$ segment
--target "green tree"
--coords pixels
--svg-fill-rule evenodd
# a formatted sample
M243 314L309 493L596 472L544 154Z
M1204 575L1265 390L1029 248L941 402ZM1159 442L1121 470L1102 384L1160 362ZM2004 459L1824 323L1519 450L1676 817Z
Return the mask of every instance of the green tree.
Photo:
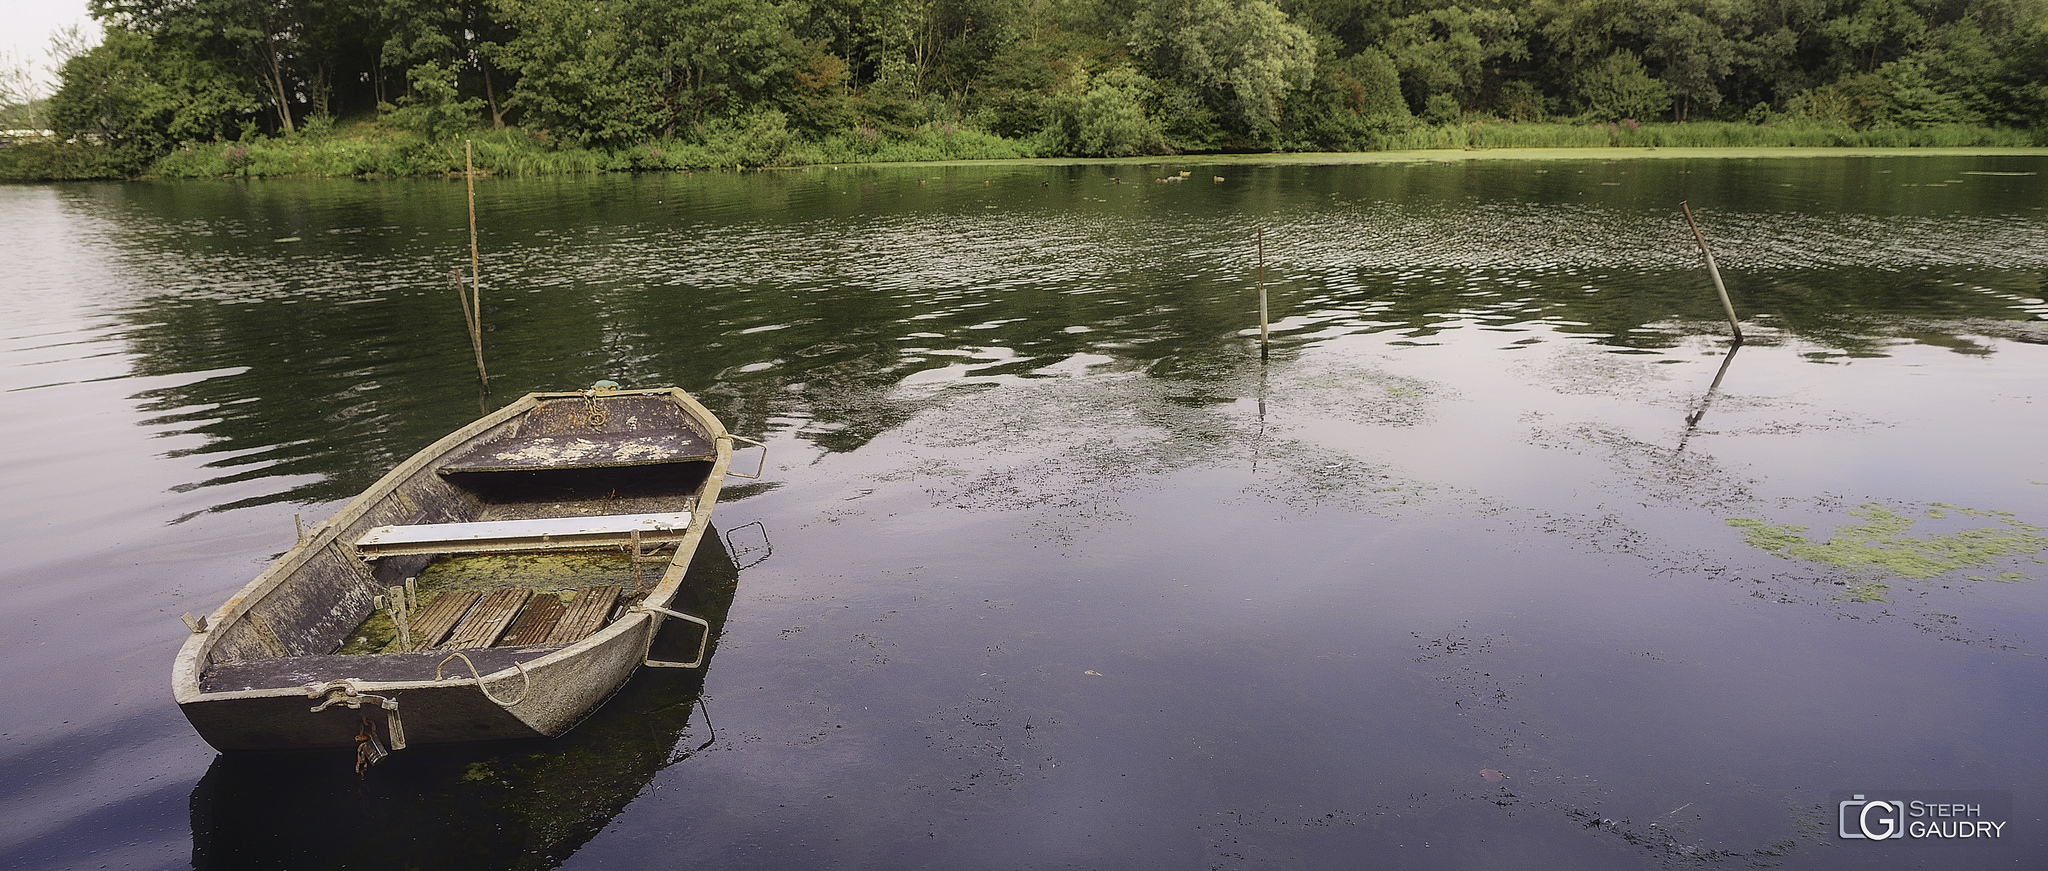
M508 103L523 112L527 122L580 141L615 145L689 132L712 119L737 117L750 108L771 108L777 101L788 100L807 47L793 37L778 6L759 0L498 0L494 12L517 35L489 49L489 58L519 76Z
M508 108L520 113L524 124L542 133L584 143L613 141L630 142L643 135L647 127L633 118L634 94L618 60L629 51L624 27L612 5L581 0L494 0L496 15L511 25L511 37L485 49L493 62L519 77L506 100Z
M88 9L110 30L119 29L135 31L166 48L228 68L239 69L274 114L279 129L288 133L294 130L294 94L302 91L300 77L292 63L289 32L296 26L297 3L256 0L89 0Z
M1413 118L1401 90L1400 75L1392 60L1377 50L1369 49L1346 58L1320 62L1312 86L1297 97L1298 105L1290 114L1293 140L1289 147L1322 150L1368 150L1381 147L1389 135L1412 126Z
M1651 42L1651 35L1674 13L1673 0L1530 0L1526 11L1543 43L1536 55L1545 58L1546 73L1566 83L1581 71L1604 61L1618 50L1627 50L1640 58Z
M1949 124L1973 124L1982 121L1957 95L1937 86L1928 74L1926 65L1918 59L1909 58L1887 64L1879 70L1877 77L1883 89L1883 96L1874 120L1879 125L1917 129Z
M1931 81L1943 90L1956 96L1969 113L1980 118L1996 118L2000 116L1997 94L2000 88L2000 76L2007 56L2020 48L2010 20L1998 20L2004 16L1980 14L1989 11L1974 7L1959 20L1943 23L1930 32L1926 48L1920 55Z
M945 41L947 10L939 0L815 0L801 12L802 21L793 28L801 38L822 40L836 54L850 63L850 80L856 87L873 90L876 96L902 102L914 102L923 96L928 80L938 64L942 45Z
M1101 10L1092 4L1051 0L1024 0L1007 28L1014 35L991 55L961 99L964 110L991 131L1007 136L1028 136L1047 128L1052 121L1053 102L1073 87L1078 75L1097 73L1132 63L1121 35L1121 24L1113 27L1091 17ZM1214 117L1191 92L1176 88L1172 102L1178 109L1193 109L1202 135L1214 138ZM1165 126L1169 115L1166 96L1155 79L1151 92L1152 110ZM1185 114L1174 116L1191 121Z
M1391 22L1387 40L1388 52L1400 72L1410 106L1438 117L1477 105L1491 78L1500 78L1503 64L1527 58L1527 43L1520 37L1521 21L1512 10L1477 6L1451 5L1404 16ZM1434 99L1435 111L1429 111Z
M1574 90L1584 112L1591 117L1603 120L1639 119L1660 117L1671 108L1672 99L1668 85L1647 73L1640 59L1626 49L1614 52L1580 73L1574 80Z
M1213 111L1239 132L1257 141L1273 141L1282 108L1291 92L1306 88L1314 71L1315 45L1308 33L1267 0L1163 0L1139 11L1129 26L1131 46L1149 60L1158 78L1193 88Z
M346 0L303 0L304 11L296 42L303 54L302 61L308 67L307 90L308 114L329 120L374 106L372 81L377 66L370 61L369 41L376 30L367 26L358 6Z
M1152 80L1126 64L1092 77L1080 71L1068 90L1055 101L1055 147L1066 153L1088 156L1108 157L1163 153L1167 148L1162 125L1146 110L1150 95L1155 86Z
M639 102L638 124L648 133L667 135L702 124L706 119L736 117L748 109L784 98L805 50L787 26L780 7L763 0L627 0L627 17L633 24L626 41L631 46L624 68Z
M214 141L230 138L243 121L253 119L261 109L244 80L216 60L160 44L134 32L111 28L100 45L65 63L60 73L61 88L48 100L51 124L61 135L96 139L122 154L134 169L180 143L190 141Z
M836 132L853 127L855 117L850 89L850 66L845 59L829 51L822 39L803 44L808 52L799 61L792 72L793 88L784 101L788 106L788 114L801 128L822 133Z
M1395 2L1391 0L1281 0L1280 7L1324 45L1323 52L1326 57L1351 57L1368 50L1384 51L1384 43L1395 19L1440 4L1433 2Z
M1927 22L1908 0L1857 0L1841 15L1830 19L1821 28L1822 35L1832 43L1835 66L1846 71L1875 72L1882 63L1902 56L1919 46L1926 34Z
M925 93L938 92L957 102L964 102L980 81L989 75L1004 47L1020 40L1026 21L1023 2L1016 0L948 0L937 5L932 30L937 43L932 67L927 76Z
M1722 84L1734 71L1744 52L1742 37L1749 28L1753 8L1735 0L1694 0L1681 4L1654 32L1653 41L1645 56L1663 63L1661 79L1667 84L1676 104L1676 121L1687 121L1695 108L1710 113L1723 102Z
M431 140L441 140L455 137L471 125L477 112L483 108L485 100L475 97L462 99L458 90L456 73L451 66L429 61L415 66L409 72L411 94L400 98L400 106L385 108L385 120L394 126L417 132Z
M2042 15L2018 30L2003 56L2004 62L1995 78L2005 122L2032 128L2037 144L2048 144L2048 15Z

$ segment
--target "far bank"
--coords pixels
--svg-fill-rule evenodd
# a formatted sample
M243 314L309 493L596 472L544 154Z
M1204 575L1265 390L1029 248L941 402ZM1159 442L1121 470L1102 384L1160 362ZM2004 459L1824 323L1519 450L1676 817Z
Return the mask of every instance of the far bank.
M519 176L617 172L735 170L854 164L1000 160L1062 162L1192 160L1214 163L1317 163L1488 158L1525 159L1610 155L1789 157L1849 153L1888 154L1928 150L2045 153L2027 131L1957 125L1859 130L1847 126L1804 122L1757 124L1734 122L1648 123L1520 123L1489 120L1419 127L1381 137L1378 149L1350 152L1167 152L1116 157L1060 154L1035 138L1013 139L954 125L930 124L888 137L836 136L812 137L771 122L706 129L693 136L656 140L616 149L589 148L550 140L546 133L509 127L437 140L370 122L330 128L320 126L288 136L251 136L236 142L189 144L153 160L112 146L45 140L15 141L0 148L0 180L23 182L99 179L303 178L332 177L387 178L460 174L470 165L480 174Z

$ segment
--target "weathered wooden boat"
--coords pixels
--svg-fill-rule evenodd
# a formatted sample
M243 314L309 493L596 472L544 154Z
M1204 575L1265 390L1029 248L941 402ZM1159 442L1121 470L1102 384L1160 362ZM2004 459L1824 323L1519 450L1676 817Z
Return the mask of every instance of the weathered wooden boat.
M263 868L320 871L385 868L554 869L598 835L668 767L706 751L717 736L701 697L705 672L717 666L718 642L714 639L703 669L638 673L596 712L558 739L475 745L418 746L403 752L404 767L384 771L369 801L363 785L334 765L308 764L301 754L235 753L217 755L189 796L192 871ZM739 570L715 528L705 535L672 606L722 626L735 595ZM698 626L670 619L656 638L654 650L686 659L698 641ZM307 837L308 832L362 833L353 837Z
M533 393L440 440L396 468L326 521L307 529L293 548L205 619L186 618L193 632L176 656L172 678L175 699L200 735L222 752L355 746L362 765L405 745L560 736L619 689L639 666L697 668L711 633L706 620L670 607L710 520L737 441L708 410L679 388L624 390L602 381L587 392ZM649 659L649 647L665 620L682 620L701 629L694 660Z

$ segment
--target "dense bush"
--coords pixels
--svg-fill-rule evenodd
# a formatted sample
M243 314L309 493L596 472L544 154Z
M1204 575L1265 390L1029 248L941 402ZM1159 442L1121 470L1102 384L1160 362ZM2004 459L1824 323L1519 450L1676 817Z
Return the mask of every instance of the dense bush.
M0 143L0 181L46 181L121 178L134 173L140 163L137 155L115 148L49 139Z

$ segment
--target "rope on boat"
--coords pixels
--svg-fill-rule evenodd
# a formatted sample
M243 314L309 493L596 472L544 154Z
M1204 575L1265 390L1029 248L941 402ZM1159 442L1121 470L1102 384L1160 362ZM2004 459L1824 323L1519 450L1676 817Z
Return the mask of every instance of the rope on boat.
M502 700L493 695L485 685L476 666L466 655L458 651L450 654L437 665L435 681L442 680L442 668L451 661L459 658L469 666L476 686L486 699L502 707L508 708L520 703L530 694L531 680L522 663L515 661L513 664L522 678L523 686L519 698L509 701Z
M598 382L583 393L588 424L593 430L602 432L608 422L608 412L603 403L598 401L599 396L609 395L618 389L618 384L608 380Z

